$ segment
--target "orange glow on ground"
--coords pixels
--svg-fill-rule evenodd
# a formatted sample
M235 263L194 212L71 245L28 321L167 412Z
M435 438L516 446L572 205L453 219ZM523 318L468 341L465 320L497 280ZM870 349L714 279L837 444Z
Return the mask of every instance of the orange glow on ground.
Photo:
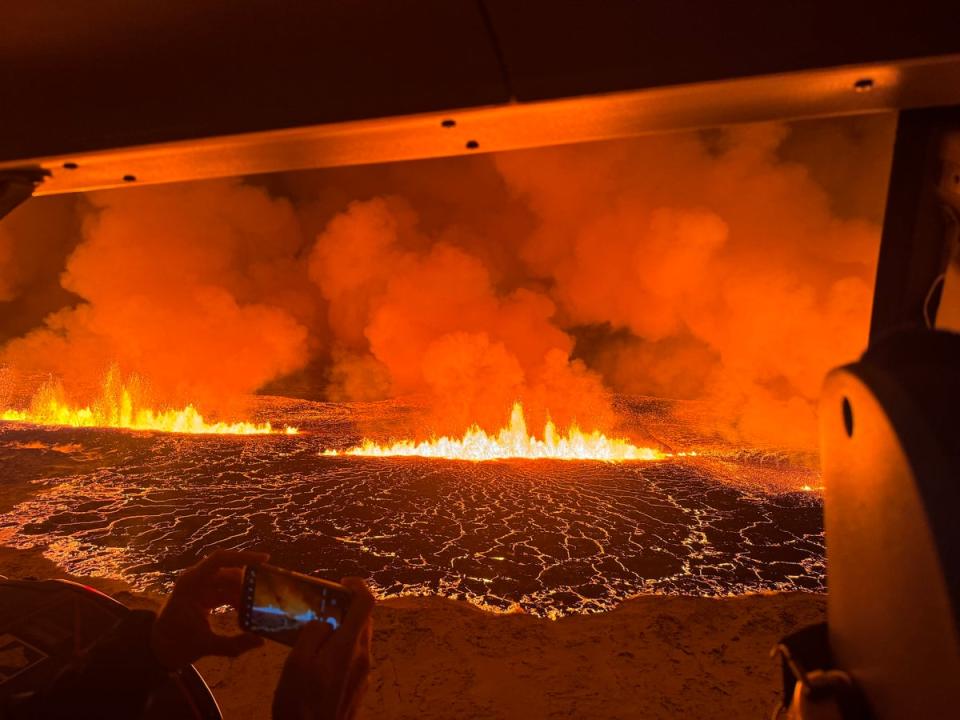
M509 424L492 436L476 425L467 430L461 439L443 437L417 443L408 439L387 445L379 445L370 440L364 440L360 446L343 451L327 450L322 455L329 456L346 455L376 457L395 457L400 456L442 458L472 461L476 462L516 458L571 460L593 460L611 462L634 461L656 461L674 456L654 448L635 446L625 439L609 438L598 431L585 432L575 425L570 428L566 435L560 436L551 420L546 423L541 440L528 433L522 405L515 403L511 411Z
M278 433L297 434L297 428L286 427L281 431L275 429L268 423L208 421L191 405L178 409L158 410L140 405L135 399L138 394L132 386L121 382L114 371L110 371L105 379L100 396L90 405L81 407L73 406L65 400L61 386L56 383L45 384L33 397L27 410L8 409L0 411L0 421L49 426L65 426L83 428L93 427L191 434L257 435Z

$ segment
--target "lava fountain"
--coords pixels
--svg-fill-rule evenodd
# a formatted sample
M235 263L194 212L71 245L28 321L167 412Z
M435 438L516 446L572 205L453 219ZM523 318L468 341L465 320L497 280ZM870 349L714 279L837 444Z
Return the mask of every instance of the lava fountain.
M275 430L269 422L255 423L244 421L227 422L223 421L209 422L192 404L180 409L158 410L144 405L136 400L139 395L136 381L124 383L112 369L107 374L97 400L90 405L80 407L72 405L65 399L62 387L59 383L49 382L43 385L32 398L29 408L25 410L7 409L0 411L0 420L37 425L88 428L94 427L190 434L259 435L276 433L297 434L297 428L287 426L281 431Z
M654 448L635 446L625 439L610 438L598 431L584 432L574 423L565 435L559 435L554 423L548 419L545 425L542 439L529 435L522 405L518 402L512 406L509 423L491 436L475 424L460 439L441 437L418 443L410 440L402 440L386 445L380 445L366 438L359 446L344 451L326 450L323 454L327 456L345 455L375 457L392 457L396 456L440 458L479 462L515 458L569 460L592 460L610 462L659 460L674 456Z

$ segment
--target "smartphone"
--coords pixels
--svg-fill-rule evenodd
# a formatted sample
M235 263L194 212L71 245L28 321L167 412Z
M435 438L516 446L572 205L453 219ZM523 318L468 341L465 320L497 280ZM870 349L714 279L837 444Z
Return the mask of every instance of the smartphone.
M247 567L244 574L242 602L240 612L240 624L244 629L293 647L303 625L313 621L327 622L334 630L339 628L350 604L351 592L340 584L272 566L263 564Z

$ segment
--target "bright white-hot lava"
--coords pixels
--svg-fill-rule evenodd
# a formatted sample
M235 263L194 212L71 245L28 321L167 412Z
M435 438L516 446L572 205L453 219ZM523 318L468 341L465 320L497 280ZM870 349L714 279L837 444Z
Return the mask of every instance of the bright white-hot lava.
M473 461L484 461L517 458L572 460L594 460L611 462L660 460L672 456L655 448L635 446L625 439L609 438L598 431L584 432L574 424L565 435L559 435L553 421L547 421L541 439L528 434L522 404L514 403L508 425L492 435L475 425L466 431L461 439L442 437L420 442L405 440L386 445L380 445L366 439L357 447L343 451L327 450L323 454L327 456L346 455L380 457L403 456L443 458Z
M134 387L121 381L115 371L111 370L106 376L100 396L90 405L79 407L71 405L64 398L62 388L56 383L45 384L33 397L27 410L0 409L0 421L52 426L95 427L191 434L259 435L278 432L268 423L208 421L191 405L178 409L159 410L140 404L136 399L139 394ZM299 430L286 426L282 432L295 435Z

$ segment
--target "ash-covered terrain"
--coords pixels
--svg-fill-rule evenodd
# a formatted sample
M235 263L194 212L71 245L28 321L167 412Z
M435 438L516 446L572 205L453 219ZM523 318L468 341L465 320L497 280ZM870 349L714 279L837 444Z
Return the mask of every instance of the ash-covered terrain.
M139 588L167 589L176 573L216 547L269 550L274 564L331 577L354 574L369 578L381 595L439 594L502 610L517 606L542 616L601 611L637 593L730 594L772 589L824 591L825 574L821 503L818 494L801 488L817 485L817 474L778 457L713 448L696 458L619 464L522 460L479 463L409 458L320 457L322 449L348 446L371 428L399 427L407 410L396 404L337 405L261 398L256 415L301 427L296 436L186 436L101 429L46 428L0 423L0 480L6 494L20 497L0 518L0 542L17 547L37 547L71 574L120 577ZM649 436L678 438L676 422L666 416L662 404L640 403L622 407L627 423L642 425ZM687 436L688 449L701 440Z

